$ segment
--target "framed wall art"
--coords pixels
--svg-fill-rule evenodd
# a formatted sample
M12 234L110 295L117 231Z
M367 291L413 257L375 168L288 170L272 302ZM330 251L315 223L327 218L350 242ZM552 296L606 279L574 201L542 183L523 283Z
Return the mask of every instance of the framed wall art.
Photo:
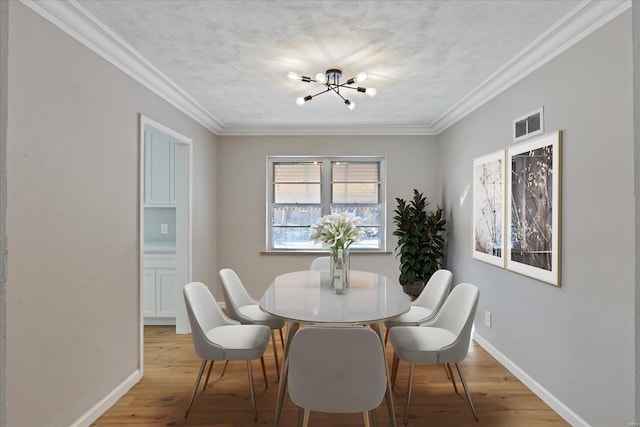
M473 166L473 258L499 266L504 267L505 260L504 241L505 230L504 226L505 176L505 149L474 159Z
M561 201L561 132L557 131L534 138L507 148L507 218L506 231L507 237L506 268L516 272L560 287Z

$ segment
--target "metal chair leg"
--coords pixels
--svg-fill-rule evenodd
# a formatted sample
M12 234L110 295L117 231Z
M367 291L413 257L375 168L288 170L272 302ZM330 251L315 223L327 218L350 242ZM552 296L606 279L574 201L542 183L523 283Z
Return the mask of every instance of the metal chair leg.
M202 391L203 393L206 389L206 385L207 386L211 371L213 367L214 362L213 359L210 363L209 367Z
M229 363L229 360L226 360L222 371L220 377L223 377L226 371L227 367Z
M247 360L247 368L249 380L250 390L251 399L252 403L253 416L255 421L257 422L257 412L254 391L253 374L251 362L250 360Z
M276 383L280 380L280 372L278 356L276 341L276 339L275 330L271 330L272 339L272 343L275 363L277 375Z
M453 373L453 372L449 363L446 363L445 366L445 370L447 371L447 375L450 380L451 380L454 390L456 394L459 394Z
M410 368L409 380L406 407L404 417L404 424L407 425L408 421L410 403L412 391L414 377L415 363L411 363Z
M458 363L455 363L458 373L461 379L466 396L468 402L472 411L474 418L476 422L478 421L478 417L470 396L461 368Z
M306 409L304 409L303 416L303 427L308 427L309 423L310 414L310 410Z
M279 330L280 340L281 338L281 343L283 351L284 351L285 347L285 342L283 334L283 328L280 328Z
M187 418L189 414L192 405L198 388L200 382L207 362L207 360L203 360L196 380L189 404L185 414L185 418Z
M265 384L265 388L268 388L268 382L265 365L264 358L265 357L262 357L260 358L263 375L264 380Z
M362 413L365 427L371 427L370 422L369 416L369 412L367 411L363 412Z
M398 371L399 363L399 358L396 353L394 353L392 365L392 370L391 374L392 380L392 391L395 387L395 384Z

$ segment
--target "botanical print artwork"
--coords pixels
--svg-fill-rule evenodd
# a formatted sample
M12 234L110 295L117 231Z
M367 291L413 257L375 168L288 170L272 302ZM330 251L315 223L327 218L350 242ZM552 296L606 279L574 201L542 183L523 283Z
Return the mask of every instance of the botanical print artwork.
M553 225L552 213L553 191L553 147L550 145L516 155L512 157L511 213L512 217L511 232L512 243L511 260L547 270L552 270L552 260L551 256L553 249L552 237Z
M504 151L502 150L474 160L473 215L474 230L473 235L473 252L474 258L504 267L504 225L503 221L504 213Z
M560 152L561 132L555 132L508 148L507 152L508 156L508 179L507 185L509 205L507 230L509 234L507 261L506 268L559 286L560 236L560 169Z

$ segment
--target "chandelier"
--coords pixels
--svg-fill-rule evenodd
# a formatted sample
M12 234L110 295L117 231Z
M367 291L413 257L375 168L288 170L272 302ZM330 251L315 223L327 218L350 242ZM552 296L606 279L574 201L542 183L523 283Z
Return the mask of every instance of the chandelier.
M325 89L315 94L297 98L295 104L301 106L317 96L329 92L333 92L339 96L350 110L354 110L355 103L346 98L340 93L340 89L349 89L364 93L369 96L374 97L377 93L376 88L366 88L352 85L365 81L367 78L367 74L363 72L354 77L350 78L343 83L339 83L342 76L342 70L333 68L323 73L316 74L315 79L290 71L286 76L292 81L300 81L308 83L313 82L326 87Z

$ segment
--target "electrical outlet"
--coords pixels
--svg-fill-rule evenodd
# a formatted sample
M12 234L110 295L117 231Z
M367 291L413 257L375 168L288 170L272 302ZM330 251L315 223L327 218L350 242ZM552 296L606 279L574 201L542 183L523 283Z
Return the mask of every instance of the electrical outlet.
M161 234L168 234L168 224L161 224L161 231L160 229Z
M485 325L489 328L493 327L492 326L492 321L491 314L489 311L485 311Z

